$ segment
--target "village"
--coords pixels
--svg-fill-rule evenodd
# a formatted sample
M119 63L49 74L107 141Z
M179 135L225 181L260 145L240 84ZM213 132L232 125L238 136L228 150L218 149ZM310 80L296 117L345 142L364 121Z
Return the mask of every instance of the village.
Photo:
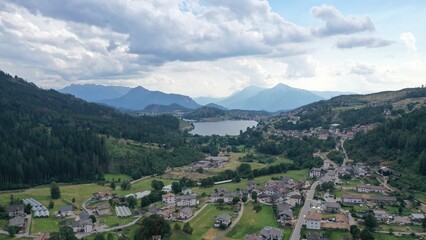
M40 240L49 239L49 233L30 234L31 218L53 218L61 226L69 226L80 239L99 233L115 231L120 236L125 237L124 228L130 227L144 217L156 215L172 223L189 224L198 221L209 222L211 226L204 226L208 231L201 234L204 239L219 239L238 227L238 223L244 216L244 206L250 205L256 213L261 211L262 207L272 208L269 217L273 224L257 226L257 231L244 235L244 239L253 240L262 239L323 240L330 236L330 231L349 236L353 226L365 225L366 216L372 215L378 224L377 232L391 233L395 236L411 235L422 238L425 219L420 203L414 199L402 198L397 194L398 190L387 185L388 176L394 174L390 168L369 165L349 159L344 148L344 141L352 139L355 133L371 131L376 125L356 125L347 129L340 130L338 124L332 124L328 130L317 128L305 131L289 130L285 131L277 130L273 134L298 138L315 137L322 141L331 138L339 139L334 151L342 156L342 161L338 163L329 159L330 154L318 152L313 155L323 160L322 167L314 167L295 179L285 174L266 176L260 181L256 178L237 182L232 179L214 182L214 186L206 189L196 185L180 185L169 178L153 177L144 177L139 183L135 181L134 186L143 182L143 187L133 187L124 194L116 189L95 192L79 206L73 203L61 206L52 212L52 206L43 205L35 198L25 198L18 204L12 204L8 209L8 226L15 228L18 236L33 236ZM203 174L227 169L233 160L228 154L219 156L209 156L182 168L188 174ZM164 176L173 177L173 171L185 179L180 169L169 169ZM216 209L216 215L207 215L209 219L193 219L203 217L203 212L211 211L212 207Z

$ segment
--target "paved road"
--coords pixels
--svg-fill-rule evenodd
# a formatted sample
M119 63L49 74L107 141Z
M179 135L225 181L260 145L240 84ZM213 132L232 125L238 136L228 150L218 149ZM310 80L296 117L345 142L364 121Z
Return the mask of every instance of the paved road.
M227 229L219 233L214 239L215 240L219 240L224 238L226 234L232 230L235 225L239 222L243 214L244 210L244 204L242 204L241 209L237 217Z
M342 166L345 166L346 164L346 162L349 158L346 151L344 147L344 140L343 140L339 143L341 143L341 147L343 151L345 158L344 156L344 160Z
M313 183L311 187L308 191L306 195L306 197L304 205L299 214L299 216L296 224L291 236L290 240L299 240L300 238L300 234L302 226L303 225L305 221L305 217L308 212L310 208L310 205L313 199L313 197L315 193L316 188L319 183L319 181L317 181Z

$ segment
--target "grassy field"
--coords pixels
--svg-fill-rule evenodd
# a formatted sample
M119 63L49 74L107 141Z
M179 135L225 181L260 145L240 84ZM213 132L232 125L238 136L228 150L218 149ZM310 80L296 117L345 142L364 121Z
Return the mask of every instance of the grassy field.
M160 177L156 177L156 178L151 177L146 179L145 179L135 183L136 184L131 185L131 189L129 190L119 190L117 189L111 192L124 196L122 195L128 195L126 194L138 192L146 190L152 190L151 183L154 180L158 180L163 181L164 185L166 185L170 184L174 181L176 181L177 180L165 179Z
M396 237L390 234L380 233L374 233L374 235L375 239L386 240L411 240L418 239L417 237L407 236Z
M328 232L332 234L330 236L326 236L327 239L332 240L341 240L352 239L352 237L349 231L337 230L333 230L335 231ZM323 236L327 235L325 231L313 230L302 230L302 236L304 235L308 236L311 233L315 233L321 232L322 236ZM375 239L379 239L381 238L377 238Z
M105 174L104 176L106 181L111 182L114 178L115 182L122 181L129 181L134 180L131 177L125 174L114 174L108 173L110 174Z
M253 180L255 183L263 185L266 181L271 180L271 178L276 177L287 176L292 178L295 180L299 180L306 179L308 175L308 170L306 169L302 169L304 170L293 170L289 171L286 173L276 174L258 177ZM238 189L245 189L247 186L248 180L246 179L242 179L240 183L235 183L235 182L217 185L211 186L213 187L203 188L194 188L193 191L194 192L198 194L204 193L209 194L215 189L220 188L225 188L232 191Z
M55 200L55 207L61 207L57 205L66 204L71 204L74 197L75 201L74 205L80 207L83 202L92 196L92 194L99 191L108 190L109 188L105 186L100 186L96 184L84 184L74 185L60 184L61 197L61 201ZM24 190L4 192L0 192L0 203L9 203L10 195L13 194L15 198L19 198L22 199L31 197L37 200L46 206L49 204L50 198L50 190L49 186L42 186L38 187Z
M210 204L200 213L193 219L189 222L193 230L192 236L181 232L173 232L171 239L174 240L186 240L193 239L195 240L202 239L203 235L209 231L214 232L217 230L213 226L216 216L223 213L227 213L233 216L233 211L227 210L218 210L214 204Z
M261 211L257 213L253 210L253 204L254 203L250 202L245 205L244 213L242 217L238 223L226 236L232 239L244 239L245 236L251 234L258 233L266 226L279 227L274 215L273 211L271 206L263 205Z

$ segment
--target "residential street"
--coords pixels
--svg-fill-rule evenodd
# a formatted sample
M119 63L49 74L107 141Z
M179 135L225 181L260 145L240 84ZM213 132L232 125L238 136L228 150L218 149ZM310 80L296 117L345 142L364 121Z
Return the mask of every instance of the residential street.
M290 240L299 240L300 238L300 234L303 223L304 225L306 215L308 212L309 211L311 202L315 193L316 188L319 183L319 181L317 181L313 183L311 187L308 191L306 195L306 197L304 205L299 214L297 222L291 236Z

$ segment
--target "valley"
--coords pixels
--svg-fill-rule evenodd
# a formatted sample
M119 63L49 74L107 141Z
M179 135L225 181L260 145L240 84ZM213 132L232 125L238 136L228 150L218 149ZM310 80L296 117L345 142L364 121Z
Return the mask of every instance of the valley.
M422 88L363 95L339 96L273 115L252 111L238 111L249 119L259 119L252 127L238 129L234 134L196 134L183 130L183 118L190 116L196 120L230 114L229 110L204 107L181 115L181 120L168 114L147 115L122 112L49 90L44 90L3 73L0 88L3 93L0 136L2 140L0 180L0 238L31 238L44 239L47 233L53 236L68 234L73 239L139 239L153 234L148 226L162 226L156 232L169 239L240 239L278 234L279 238L296 240L318 235L333 239L342 239L370 235L377 239L414 239L423 236L424 207L426 197L424 186L425 145L424 132L426 91ZM31 119L14 126L10 119ZM40 205L26 206L23 201L37 201ZM50 171L39 171L36 166L49 166ZM18 140L9 136L19 132ZM40 217L40 210L49 217Z

